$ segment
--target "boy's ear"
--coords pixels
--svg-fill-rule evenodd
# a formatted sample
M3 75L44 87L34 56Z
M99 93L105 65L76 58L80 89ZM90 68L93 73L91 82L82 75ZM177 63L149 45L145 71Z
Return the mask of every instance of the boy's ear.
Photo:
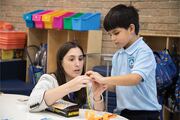
M135 25L134 24L130 24L129 27L129 29L131 33L135 33Z

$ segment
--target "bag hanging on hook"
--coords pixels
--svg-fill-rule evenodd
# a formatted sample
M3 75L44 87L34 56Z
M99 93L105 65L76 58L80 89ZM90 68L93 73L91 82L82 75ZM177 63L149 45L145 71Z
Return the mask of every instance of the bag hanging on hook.
M165 50L157 52L154 52L154 55L157 63L156 70L156 76L157 88L158 92L161 91L162 91L166 88L172 84L174 76L175 78L177 74L177 69L175 64L170 55L168 50L166 48Z

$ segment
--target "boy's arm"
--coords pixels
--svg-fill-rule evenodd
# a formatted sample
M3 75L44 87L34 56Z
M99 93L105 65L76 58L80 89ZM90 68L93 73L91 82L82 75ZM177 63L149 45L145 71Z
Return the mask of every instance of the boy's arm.
M114 86L116 85L127 86L131 86L139 84L141 82L142 78L139 74L133 73L125 75L118 76L104 77L98 73L97 72L89 71L85 73L87 74L86 75L90 76L92 79L93 80L101 84L107 84L108 86L110 85Z
M103 77L100 79L98 80L97 78L96 81L98 82L110 85L116 85L127 86L131 86L139 84L141 82L142 78L139 74L133 73L131 74L124 75L118 76L104 77Z
M113 85L108 85L108 91L113 92L115 92L115 86Z

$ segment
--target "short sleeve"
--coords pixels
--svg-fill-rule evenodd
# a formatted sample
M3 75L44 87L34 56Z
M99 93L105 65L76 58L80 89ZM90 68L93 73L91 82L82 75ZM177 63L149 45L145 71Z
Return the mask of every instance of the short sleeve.
M154 57L153 52L150 52L142 51L138 53L133 67L131 71L131 73L136 73L142 76L143 80L143 81L148 79L148 76L151 74L155 74L156 62Z

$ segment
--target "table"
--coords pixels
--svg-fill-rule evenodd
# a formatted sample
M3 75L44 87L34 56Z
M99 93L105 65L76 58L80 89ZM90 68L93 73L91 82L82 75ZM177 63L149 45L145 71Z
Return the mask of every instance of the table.
M0 93L0 120L85 120L85 118L84 114L86 110L87 109L80 109L80 115L76 117L66 118L64 117L50 112L44 111L36 113L30 113L28 110L27 104L28 96L13 94L4 94ZM119 116L117 117L110 120L127 120L126 118ZM94 113L101 114L106 113L104 112L99 112L97 111Z

